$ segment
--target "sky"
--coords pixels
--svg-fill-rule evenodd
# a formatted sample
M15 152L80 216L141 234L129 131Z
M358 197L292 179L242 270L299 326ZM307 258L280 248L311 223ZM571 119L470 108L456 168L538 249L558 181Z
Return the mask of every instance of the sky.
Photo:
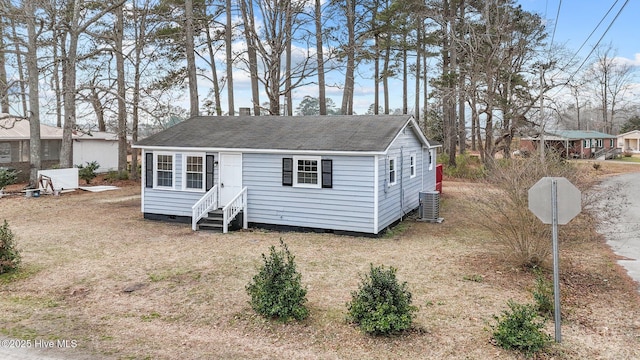
M640 1L624 0L518 0L524 10L537 13L548 22L549 31L552 35L554 44L564 45L575 52L582 46L579 56L586 57L598 41L605 45L612 44L614 49L617 49L617 55L634 62L636 66L640 66L640 40L638 36L638 24L640 12Z

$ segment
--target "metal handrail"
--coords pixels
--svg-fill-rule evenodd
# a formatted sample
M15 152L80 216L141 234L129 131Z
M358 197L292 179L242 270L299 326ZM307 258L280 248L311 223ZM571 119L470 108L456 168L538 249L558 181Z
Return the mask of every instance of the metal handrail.
M196 230L198 221L207 213L212 209L218 207L218 190L217 185L215 185L196 202L192 207L192 230L195 231Z
M224 206L222 210L223 214L223 233L227 233L229 224L235 217L240 211L244 210L243 221L243 229L248 229L248 220L246 208L247 208L247 187L244 187L228 204Z

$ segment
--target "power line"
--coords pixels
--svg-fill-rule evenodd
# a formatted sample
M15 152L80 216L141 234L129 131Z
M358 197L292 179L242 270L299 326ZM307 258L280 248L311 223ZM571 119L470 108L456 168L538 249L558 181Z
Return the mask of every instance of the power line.
M569 84L585 64L603 39L611 28L630 0L625 0L624 4L623 4L600 37L596 43L591 49L580 65L571 75L564 85ZM616 0L614 3L591 33L589 36L568 62L569 63L577 56L579 52L596 30L601 24L618 2L620 0ZM559 88L555 95L561 91Z
M595 45L594 45L589 53L571 77L572 78L582 67L593 53L605 36L624 9L628 3L629 1L630 0L626 0L615 16L612 20ZM618 0L616 0L617 4Z
M604 21L609 15L619 1L620 0L616 0L591 32L571 58L569 61L569 63L575 58L591 38L599 27L601 26ZM603 35L604 36L620 13L620 12L624 7L628 1L629 0L627 0L618 13L607 29ZM598 41L599 43L602 39L602 38ZM593 52L593 48L592 51L590 52Z
M557 12L556 14L556 18L554 22L554 26L552 34L551 42L550 43L549 48L550 50L552 46L554 41L556 31L559 17L562 3L562 0L560 0L558 6Z

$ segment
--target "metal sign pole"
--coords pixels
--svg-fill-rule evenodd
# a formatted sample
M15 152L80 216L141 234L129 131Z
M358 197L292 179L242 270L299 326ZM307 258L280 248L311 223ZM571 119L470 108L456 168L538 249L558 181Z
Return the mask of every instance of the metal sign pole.
M552 178L551 185L552 209L552 236L553 258L554 305L555 336L556 343L561 343L561 323L560 300L559 277L559 260L558 237L558 212L557 189L557 180Z

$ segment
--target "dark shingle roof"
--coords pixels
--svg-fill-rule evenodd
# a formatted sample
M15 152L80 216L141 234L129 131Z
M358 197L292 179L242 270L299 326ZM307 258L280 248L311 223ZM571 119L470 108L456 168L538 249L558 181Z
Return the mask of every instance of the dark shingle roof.
M383 115L379 116L300 116L292 117L270 116L243 116L227 117L205 116L195 117L180 123L140 141L135 145L141 147L169 147L192 148L289 150L378 152L386 150L393 140L412 117L408 115Z

